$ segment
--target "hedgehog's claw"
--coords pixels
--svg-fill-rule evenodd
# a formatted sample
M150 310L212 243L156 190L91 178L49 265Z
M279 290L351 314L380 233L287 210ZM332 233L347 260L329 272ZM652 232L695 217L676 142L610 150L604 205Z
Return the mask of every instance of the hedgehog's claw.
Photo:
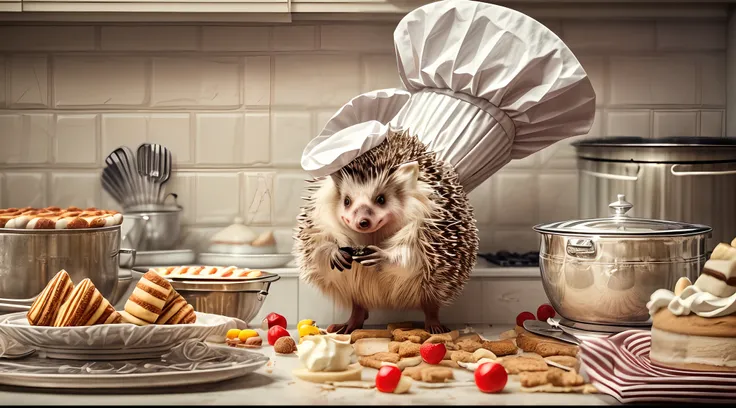
M442 334L450 332L451 330L445 326L440 324L436 324L438 325L433 325L426 327L425 326L425 330L431 334Z

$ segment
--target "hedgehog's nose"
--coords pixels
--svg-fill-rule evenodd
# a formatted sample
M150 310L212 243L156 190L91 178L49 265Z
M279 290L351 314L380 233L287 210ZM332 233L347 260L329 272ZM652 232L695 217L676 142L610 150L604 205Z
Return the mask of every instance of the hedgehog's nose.
M371 224L370 220L366 219L362 219L359 223L359 227L362 229L367 229L369 228Z

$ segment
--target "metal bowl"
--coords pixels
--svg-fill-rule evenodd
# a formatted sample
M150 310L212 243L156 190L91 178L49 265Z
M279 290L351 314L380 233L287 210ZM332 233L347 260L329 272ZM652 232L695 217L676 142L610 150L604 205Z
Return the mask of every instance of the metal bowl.
M558 222L534 227L542 236L540 252L540 267L543 286L551 304L560 316L574 322L597 325L618 326L650 326L651 320L646 305L654 291L664 288L672 290L679 277L688 277L692 282L697 278L706 260L705 245L712 228L708 226L667 221L633 218L624 215L633 206L620 194L619 200L611 204L614 215L610 218Z
M237 280L233 281L196 279L176 278L166 277L172 286L198 312L216 314L236 318L248 323L258 314L269 292L271 284L279 280L281 276L263 271L264 275L257 279ZM146 268L134 268L134 272L143 273L149 270Z

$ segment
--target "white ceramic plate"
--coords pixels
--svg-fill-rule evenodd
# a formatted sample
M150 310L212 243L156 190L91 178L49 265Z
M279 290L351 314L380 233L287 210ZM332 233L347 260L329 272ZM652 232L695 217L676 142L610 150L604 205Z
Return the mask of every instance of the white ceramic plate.
M7 337L23 346L50 353L65 354L77 353L88 354L93 350L104 350L109 354L123 354L129 351L133 353L157 352L188 340L197 340L204 341L213 336L223 337L229 329L237 326L233 319L225 316L196 312L197 320L194 324L171 325L157 325L137 326L129 323L87 326L65 327L54 327L32 326L27 322L26 311L0 316L0 336Z
M33 356L15 360L0 360L0 384L28 387L45 388L97 389L102 388L120 389L121 383L126 388L144 388L182 386L217 382L246 375L261 368L268 362L269 358L261 354L231 347L211 347L206 344L194 340L181 343L165 355L149 360L134 360L115 362L99 362L99 357L77 362L60 361Z
M195 259L195 254L193 250L189 249L185 249L183 250L173 250L151 251L136 251L136 257L135 266L163 266L186 265L192 263Z
M289 254L230 254L208 253L201 253L199 256L199 263L209 265L225 265L234 266L242 268L259 269L279 268L285 266L293 259L293 255Z

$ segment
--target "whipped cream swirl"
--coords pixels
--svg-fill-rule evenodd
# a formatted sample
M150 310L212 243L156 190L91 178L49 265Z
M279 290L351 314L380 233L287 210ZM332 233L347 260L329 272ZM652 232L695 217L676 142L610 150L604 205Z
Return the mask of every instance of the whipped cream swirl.
M343 371L347 370L351 362L354 351L349 339L344 340L340 340L338 336L334 334L329 334L325 335L314 335L303 338L302 343L297 346L297 353L301 364L310 372L330 372Z
M671 313L677 316L683 316L691 314L695 314L701 317L710 318L727 316L736 313L736 294L726 298L716 296L708 292L703 291L696 286L690 285L685 288L682 293L678 296L671 291L664 289L659 289L652 294L647 305L651 316L661 309L666 307Z

